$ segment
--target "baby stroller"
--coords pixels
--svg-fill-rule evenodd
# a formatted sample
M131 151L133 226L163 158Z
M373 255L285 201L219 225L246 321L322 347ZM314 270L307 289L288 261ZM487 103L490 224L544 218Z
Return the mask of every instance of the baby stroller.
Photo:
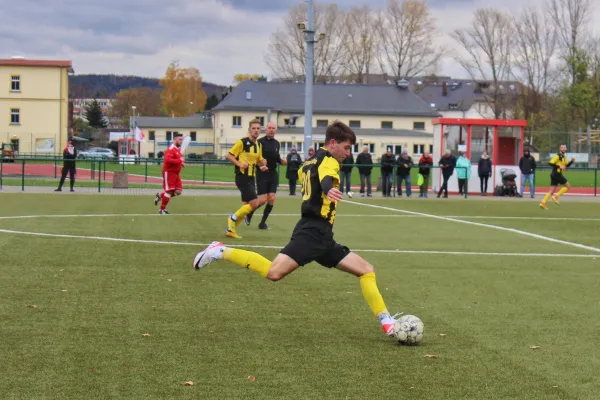
M497 185L495 191L495 195L498 196L519 197L519 193L517 188L516 181L517 173L512 169L508 168L504 169L504 168L500 170L502 179L502 185Z

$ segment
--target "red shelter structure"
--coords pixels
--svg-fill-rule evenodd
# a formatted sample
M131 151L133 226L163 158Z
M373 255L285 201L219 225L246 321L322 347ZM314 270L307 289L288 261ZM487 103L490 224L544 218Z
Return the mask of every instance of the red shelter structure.
M520 185L520 176L518 168L519 160L523 152L524 140L524 130L527 124L525 120L468 119L459 118L435 118L432 122L434 126L434 165L436 165L443 154L447 149L457 158L459 152L463 152L465 157L471 161L472 169L468 187L470 192L478 193L480 185L477 170L477 166L483 152L487 152L492 161L493 167L493 173L488 186L488 193L493 193L495 186L501 183L501 169L508 168L516 169L517 175L517 185ZM435 168L432 175L434 190L438 190L442 182L440 168ZM458 192L458 179L451 178L448 186L449 192Z

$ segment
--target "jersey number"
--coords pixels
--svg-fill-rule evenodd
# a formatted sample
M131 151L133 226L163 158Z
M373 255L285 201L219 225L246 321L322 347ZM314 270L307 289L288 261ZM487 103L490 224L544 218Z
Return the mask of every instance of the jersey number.
M311 188L310 171L307 172L309 173L303 173L302 176L302 186L303 200L309 200L311 197Z

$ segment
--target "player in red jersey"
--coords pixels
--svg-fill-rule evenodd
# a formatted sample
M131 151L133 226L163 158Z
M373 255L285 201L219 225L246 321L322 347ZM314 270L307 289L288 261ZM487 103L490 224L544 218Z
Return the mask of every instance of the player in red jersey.
M182 182L180 176L180 172L183 167L185 167L184 159L180 149L183 139L183 135L178 133L174 133L173 143L169 147L165 153L164 157L163 172L163 193L157 193L155 199L155 205L161 202L159 214L168 214L166 208L171 198L182 194Z

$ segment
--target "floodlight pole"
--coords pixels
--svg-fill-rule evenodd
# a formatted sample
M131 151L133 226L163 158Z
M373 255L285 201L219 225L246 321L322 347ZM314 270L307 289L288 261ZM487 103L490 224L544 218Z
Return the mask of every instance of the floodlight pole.
M314 50L315 37L314 20L314 5L313 0L307 0L308 4L306 35L306 48L307 46L306 57L305 86L304 135L304 146L303 150L305 158L308 156L308 152L312 144L312 134L313 82Z

